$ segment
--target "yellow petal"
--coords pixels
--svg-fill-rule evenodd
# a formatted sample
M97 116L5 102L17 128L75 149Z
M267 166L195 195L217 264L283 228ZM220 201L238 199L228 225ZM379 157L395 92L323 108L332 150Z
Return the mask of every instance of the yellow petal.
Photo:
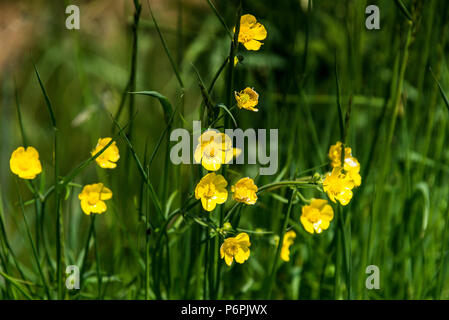
M328 228L330 224L329 220L326 220L322 219L321 221L320 228L323 230L329 229Z
M235 240L242 244L245 244L247 246L251 246L249 237L247 233L239 233L235 238Z
M219 170L221 166L221 162L219 158L220 157L213 157L203 156L202 160L202 164L205 169L209 171L215 171Z
M256 23L257 22L256 17L250 14L246 14L241 16L240 24L243 25L251 25Z
M256 24L253 28L253 33L254 31L253 38L255 40L264 40L267 36L267 32L265 28L262 24L258 23L256 23Z
M233 256L225 254L225 261L228 266L231 266L234 258L233 257Z
M288 262L290 259L289 254L290 256L290 252L288 247L283 246L281 249L280 257L283 261Z
M222 204L226 202L228 195L228 193L226 189L224 189L219 192L217 192L215 201L216 201L217 204Z
M100 199L103 200L107 200L111 199L113 194L112 193L112 192L109 188L103 187L100 194Z
M262 43L256 40L251 40L249 41L244 43L245 48L248 50L252 50L256 51L259 50L262 44Z
M333 219L334 215L334 213L332 207L329 205L325 205L321 211L321 215L323 220L331 221Z
M202 154L202 145L200 144L198 144L194 153L194 158L196 163L200 163L201 162Z
M301 215L300 220L303 226L306 231L312 234L314 233L314 229L313 225L308 219Z
M204 210L209 211L209 212L214 210L216 206L216 201L213 201L215 200L208 198L203 198L205 197L201 198L202 205L204 209Z
M250 251L249 249L245 247L242 247L238 249L237 253L234 257L236 262L241 264L245 262L249 257L250 255Z

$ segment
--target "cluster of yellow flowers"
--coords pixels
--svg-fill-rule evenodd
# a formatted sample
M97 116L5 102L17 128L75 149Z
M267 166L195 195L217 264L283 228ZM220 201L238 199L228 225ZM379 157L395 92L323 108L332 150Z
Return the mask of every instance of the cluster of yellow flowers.
M258 22L254 16L250 14L246 14L241 17L240 24L240 28L238 37L238 41L243 44L246 49L255 51L259 50L263 43L259 41L266 39L267 35L267 32L264 26ZM234 93L238 108L256 112L259 110L256 107L258 103L259 95L253 88L248 87L238 92Z
M232 159L240 154L241 150L232 147L232 140L225 134L210 130L203 133L199 139L199 144L194 154L195 161L202 164L205 169L209 171L216 171L220 169L221 165L229 163ZM222 175L212 172L207 174L200 180L195 189L195 198L200 199L204 210L209 212L214 210L217 204L224 204L228 197L228 192L226 188L228 183ZM263 25L257 22L256 18L250 14L246 14L241 17L240 24L240 29L238 37L238 42L242 43L247 50L259 50L262 44L260 41L265 39L267 35L267 31ZM229 237L225 239L220 249L221 258L225 259L226 264L230 267L234 259L238 263L244 263L249 257L251 252L249 248L251 244L247 233L240 233L234 237ZM231 188L234 200L249 205L254 205L257 200L257 194L258 188L250 177L244 177L237 181ZM257 106L259 97L258 93L253 89L248 87L241 91L234 93L238 108L258 112ZM234 58L234 67L238 62L238 58Z
M228 198L228 181L220 174L214 173L224 165L228 164L233 158L239 156L241 150L233 147L231 138L227 135L214 130L208 130L199 137L199 143L194 154L194 159L209 171L198 183L195 188L195 199L200 200L204 210L211 212L219 205L224 204ZM331 172L326 173L322 182L323 190L332 202L339 203L344 206L349 203L353 195L352 189L361 185L360 164L352 154L351 148L345 147L339 142L331 146L328 154L332 168ZM312 234L319 234L324 230L328 229L334 216L333 207L324 199L311 199L302 209L300 221L306 231ZM37 150L31 146L26 147L18 147L12 154L10 160L10 170L23 179L33 179L42 172L42 167ZM83 186L82 192L78 195L83 212L88 215L104 213L107 209L105 201L112 198L113 192L101 183L96 183ZM235 237L226 237L220 249L220 255L227 265L231 266L234 260L238 263L243 263L249 259L251 242L248 233L238 233ZM245 14L241 18L238 42L242 43L247 50L259 50L267 34L265 27L257 21L255 17L249 14ZM91 153L92 158L110 143L105 151L95 159L99 167L106 169L115 169L120 158L119 150L115 141L111 143L112 138L99 138L97 145ZM254 205L258 199L257 195L258 189L252 178L245 177L239 180L230 188L233 200L249 205ZM238 108L258 112L259 95L253 88L247 87L242 90L234 93ZM290 261L290 248L296 237L296 233L292 230L288 230L284 235L280 254L280 258L285 261ZM222 228L218 230L220 234L225 235L233 229L229 222L225 221ZM234 67L238 62L238 58L234 58ZM344 157L341 155L344 147Z
M39 157L38 151L31 145L26 148L20 147L13 151L10 160L10 168L13 173L24 179L33 179L42 172L42 166ZM82 191L78 196L83 212L88 215L92 213L100 214L105 212L108 209L104 201L112 198L112 191L101 183L95 184L85 185ZM102 168L111 169L116 168L116 162L120 159L119 151L115 141L108 146L104 152L95 159L97 164ZM91 153L92 157L94 156L110 143L112 138L99 138L97 145Z
M327 194L331 201L335 203L338 201L344 206L348 204L352 198L353 195L352 188L360 186L361 182L360 169L360 164L356 158L352 156L351 148L347 147L344 148L344 166L341 165L342 159L342 143L338 141L336 144L331 146L329 150L329 157L331 161L331 165L333 168L331 172L327 173L323 182L323 189Z
M323 191L326 192L330 200L335 203L338 201L341 205L347 205L353 197L352 189L361 185L360 164L356 158L352 156L352 151L350 147L345 147L344 165L341 167L342 157L342 142L338 142L330 147L328 155L331 162L332 171L326 174L323 183ZM326 199L312 199L308 205L303 206L300 221L306 231L312 234L316 233L318 234L329 227L334 215L333 209ZM294 231L290 230L285 234L281 251L281 258L285 261L289 261L289 248L292 244L296 235Z
M323 190L332 202L338 202L342 205L347 205L353 196L352 189L361 185L360 165L357 159L352 156L351 148L344 147L344 162L342 166L342 143L338 142L330 147L329 156L333 170L326 174L323 183ZM240 150L233 148L231 139L225 134L212 131L207 131L201 135L194 157L197 162L201 162L204 168L209 171L216 171L220 169L221 165L229 163L233 157L238 156ZM217 204L224 204L228 197L227 187L228 183L222 175L212 172L204 176L197 185L195 189L195 199L201 199L202 206L207 211L213 211ZM306 231L312 234L328 229L334 216L333 207L324 199L311 199L307 205L303 206L300 221ZM264 26L258 22L254 16L247 14L241 17L238 41L244 45L247 50L259 50L262 44L260 41L266 39L267 33ZM225 259L226 264L230 266L234 260L238 263L244 263L250 256L250 243L249 236L245 233L240 233L236 236L225 238L220 250L221 258ZM231 187L234 200L251 205L256 204L258 188L250 177L244 177ZM234 93L238 108L258 112L259 95L253 88L247 87L242 90ZM296 238L296 234L292 229L284 234L280 257L284 261L290 261L290 248ZM233 61L235 66L239 59Z

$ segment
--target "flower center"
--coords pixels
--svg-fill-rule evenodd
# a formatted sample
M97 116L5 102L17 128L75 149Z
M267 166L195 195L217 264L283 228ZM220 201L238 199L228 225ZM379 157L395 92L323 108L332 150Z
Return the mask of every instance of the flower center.
M314 208L312 208L312 210L309 214L308 218L310 222L314 224L318 222L320 222L320 211L318 209Z
M30 165L30 160L28 158L24 157L23 157L19 159L18 163L18 167L23 171L25 171L29 169Z
M239 246L235 243L231 244L230 244L226 251L227 256L228 255L232 255L233 256L237 254L238 252Z
M97 204L98 200L99 202L100 194L98 193L90 193L88 199L88 201L89 205L93 205Z
M216 190L215 185L211 184L208 184L206 187L205 193L205 197L210 198L214 197L214 196L216 192Z
M244 43L247 42L251 41L254 38L253 33L249 27L242 27L241 25L239 33L239 41Z
M240 99L243 104L244 104L250 101L250 96L248 94L244 93L245 94L240 95Z

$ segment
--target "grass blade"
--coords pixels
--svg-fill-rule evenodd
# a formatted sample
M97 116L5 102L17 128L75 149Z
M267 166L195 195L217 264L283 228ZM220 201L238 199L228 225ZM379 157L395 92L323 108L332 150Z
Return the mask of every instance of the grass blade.
M149 1L150 0L147 0L147 3L156 29L161 40L163 46L171 65L174 72L179 83L182 89L183 87L184 89L184 85L181 77L175 62L173 59L171 54L168 48L168 46L160 30L159 26L151 8Z
M130 92L130 94L141 95L150 96L158 99L163 109L166 122L168 123L170 119L173 112L173 108L171 104L168 99L168 98L156 91L140 91L136 92Z
M210 0L207 0L208 3L211 8L217 17L220 21L226 31L228 35L231 39L233 38L233 34L232 33L226 24L225 20L224 19L218 11L214 5Z
M395 0L396 5L397 5L400 10L404 15L406 18L412 22L413 22L413 19L409 11L402 1L403 0Z
M433 78L437 85L439 89L441 95L448 110L449 110L449 100L442 87L440 83L437 79L434 73L433 74L433 70L429 67L429 69Z

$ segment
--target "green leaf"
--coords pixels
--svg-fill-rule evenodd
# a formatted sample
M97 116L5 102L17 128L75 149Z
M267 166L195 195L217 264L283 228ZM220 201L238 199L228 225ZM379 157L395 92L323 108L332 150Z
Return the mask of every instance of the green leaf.
M216 107L224 109L229 115L233 121L234 122L234 126L237 127L238 127L237 123L231 112L228 107L221 103L220 103L216 105Z
M130 94L143 95L150 96L158 99L161 104L163 109L166 122L168 123L171 116L173 112L173 108L171 104L168 99L168 98L156 91L140 91L138 92L130 92Z
M184 89L184 85L178 69L170 52L168 48L168 46L160 30L159 26L151 8L149 1L148 0L148 5L154 24L159 36L171 65L174 72L179 83L182 89L183 87Z
M401 11L407 18L408 19L412 22L413 22L412 16L411 15L409 11L402 1L403 0L395 0L396 5L398 6Z
M31 296L27 291L20 283L33 284L31 283L22 281L22 280L14 278L8 275L1 271L0 270L0 275L6 280L12 284L29 300L33 300L33 298Z
M53 127L56 127L56 120L52 106L49 98L44 86L42 82L38 71L35 64L33 62L33 66L37 77L39 82L39 84L43 93L47 108L49 112L51 120Z
M439 81L438 81L431 68L429 66L429 69L433 78L437 84L440 92L447 108L449 111L449 100L444 91Z

